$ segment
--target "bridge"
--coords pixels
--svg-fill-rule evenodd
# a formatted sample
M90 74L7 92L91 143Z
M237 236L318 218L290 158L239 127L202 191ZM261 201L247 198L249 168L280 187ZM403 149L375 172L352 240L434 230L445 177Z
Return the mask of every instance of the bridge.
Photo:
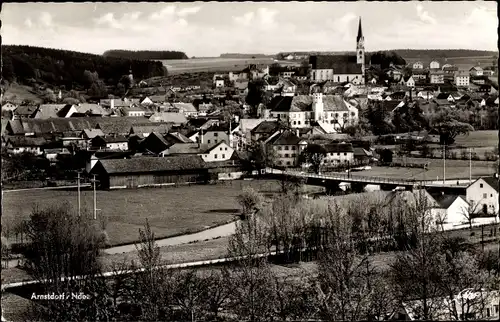
M381 190L387 191L392 190L398 187L402 187L406 190L410 190L421 188L436 192L441 192L455 194L465 194L468 184L459 184L457 185L423 181L412 179L408 180L370 176L353 175L352 173L337 173L329 175L322 174L306 173L298 171L286 171L270 168L266 168L265 172L270 177L279 179L285 176L289 177L304 178L307 184L323 186L328 190L326 191L330 193L341 190L339 186L342 183L349 183L353 191L358 192L362 192L367 185L379 185Z

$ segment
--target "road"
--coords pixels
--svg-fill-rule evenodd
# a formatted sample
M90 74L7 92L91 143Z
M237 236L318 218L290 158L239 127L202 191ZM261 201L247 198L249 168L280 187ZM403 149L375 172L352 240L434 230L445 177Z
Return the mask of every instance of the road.
M70 186L49 187L31 188L22 189L18 189L6 190L2 189L2 195L3 193L16 192L24 191L37 190L50 190L67 189L71 189L78 188L78 185L72 185ZM89 184L82 184L81 183L80 188L84 188L92 186Z
M235 234L236 226L239 221L235 221L230 223L212 228L196 233L184 235L162 239L156 241L156 243L159 247L172 246L210 239L214 239L220 237L224 237L229 236ZM127 245L120 246L109 248L104 250L104 254L117 254L131 252L136 251L135 244L129 244Z

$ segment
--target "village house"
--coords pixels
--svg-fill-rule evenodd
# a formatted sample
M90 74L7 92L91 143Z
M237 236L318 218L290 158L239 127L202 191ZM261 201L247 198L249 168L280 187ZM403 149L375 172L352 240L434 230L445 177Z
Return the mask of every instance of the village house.
M41 119L34 119L29 118L25 119L10 120L5 128L8 135L40 136L48 135L61 136L65 133L71 132L80 133L85 129L94 129L98 122L102 122L105 118L63 118Z
M130 107L126 107L122 108L121 109L123 116L130 117L144 117L145 115L145 110L138 105L134 104L133 103Z
M233 138L234 134L238 129L239 124L231 123L217 123L219 124L214 124L204 130L201 130L201 132L197 139L201 143L205 143L209 144L216 143L223 141L228 143L232 148L233 144Z
M252 129L250 130L251 140L252 141L254 142L259 141L264 141L268 139L272 134L276 133L280 127L280 123L277 121L268 121L264 120L259 124Z
M429 320L435 321L480 320L498 320L500 315L499 304L499 293L497 290L491 291L481 289L480 290L465 289L461 292L451 297L443 297L427 299L427 307L433 309L428 311L431 315ZM388 320L408 321L422 320L424 309L422 299L403 302L400 307Z
M437 229L443 230L444 231L452 229L456 226L461 225L467 223L468 209L469 205L466 200L466 196L454 195L447 195L441 194L433 198L437 201L437 205L431 208L432 218L434 218Z
M440 69L440 63L437 61L431 61L429 67L432 70Z
M17 154L28 152L37 155L43 154L44 146L46 146L48 143L46 139L37 137L14 136L16 137L10 137L6 139L5 145L8 153Z
M155 113L149 117L149 121L155 123L168 123L172 124L176 126L179 126L183 124L186 124L188 121L186 117L183 113L165 112L158 112L156 113Z
M348 143L331 143L323 145L326 152L326 154L322 162L324 167L335 167L341 165L354 165L354 150L352 144Z
M154 132L162 134L167 134L171 127L171 124L167 123L152 123L154 124L134 125L130 130L129 136L130 135L135 135L141 137L139 138L144 138L148 137L148 135Z
M274 150L276 155L275 165L280 166L290 167L294 167L298 166L299 156L307 145L306 141L300 138L298 128L296 131L288 130L279 130L265 141L266 148L270 148Z
M428 72L423 70L416 70L415 72L414 70L412 76L416 84L420 84L425 83L427 82Z
M138 104L140 103L140 99L130 98L114 98L110 99L101 99L99 103L99 105L104 106L102 107L113 109L118 108L129 107L133 104Z
M81 132L80 136L84 141L84 148L88 149L91 145L91 140L97 136L99 136L103 137L104 135L104 133L99 129L85 129Z
M461 87L468 87L470 84L470 74L465 71L457 71L456 73L455 71L454 78L455 76L454 83L455 85Z
M18 106L19 105L9 102L4 102L1 107L1 111L14 111Z
M278 96L294 96L296 92L297 88L297 85L292 81L288 79L280 79L274 92Z
M218 77L217 76L214 80L214 87L217 88L222 88L226 85L225 84L224 78Z
M132 126L143 125L147 125L151 124L147 118L141 117L119 117L115 118L97 118L96 122L96 126L92 128L103 130L102 131L106 136L112 135L120 135L124 136L129 135ZM90 120L91 118L87 118Z
M165 155L187 155L192 154L197 155L202 157L205 162L214 162L225 161L230 160L235 150L223 141L215 144L189 143L178 143L171 146L162 154Z
M470 76L476 77L479 76L483 76L483 69L481 68L482 67L477 66L473 67L469 70Z
M403 85L404 85L410 88L414 88L415 86L415 81L413 77L414 76L405 76L407 77L402 77L401 80L400 84Z
M101 189L138 188L143 187L172 185L181 183L205 183L208 179L208 171L206 164L200 156L194 155L178 155L163 157L141 157L126 159L109 159L99 160L89 173L96 174Z
M183 135L177 132L169 133L161 134L163 133L152 132L143 140L139 144L138 150L142 151L148 154L158 155L163 154L167 151L169 147L175 144L182 143L192 143L192 141Z
M57 118L59 117L64 118L71 117L73 113L77 112L75 105L67 104L42 104L38 106L37 110L33 113L31 117L37 119L42 119Z
M128 150L128 140L125 136L117 135L113 135L111 136L97 136L91 139L91 148L95 150L119 150L124 151Z
M423 69L424 67L423 63L419 61L414 63L413 62L412 68L415 69Z
M23 119L32 118L35 113L38 109L38 106L32 105L22 105L18 107L13 111L13 120L19 120Z
M432 71L429 73L430 79L430 83L433 84L444 84L444 73L441 71Z
M170 103L171 107L178 109L179 113L183 113L186 117L194 117L198 116L199 112L198 111L192 103Z
M292 128L300 128L309 127L313 121L333 124L336 129L343 129L345 126L357 124L358 120L358 109L345 101L341 96L331 95L323 95L320 91L311 95L302 95L291 97L276 97L272 99L269 105L271 117L280 119L285 122L289 123Z
M494 177L482 177L473 182L466 190L466 198L468 202L470 207L470 211L475 214L493 214L498 216L499 210L499 201L498 182L498 178Z

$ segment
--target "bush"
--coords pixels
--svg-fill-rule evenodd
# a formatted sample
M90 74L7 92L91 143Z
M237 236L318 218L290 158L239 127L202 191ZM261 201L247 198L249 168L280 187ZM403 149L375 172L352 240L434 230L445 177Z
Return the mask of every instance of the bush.
M248 187L244 189L243 190L243 191L237 198L238 203L242 206L242 213L245 215L250 213L256 208L260 207L263 201L263 196L252 188Z

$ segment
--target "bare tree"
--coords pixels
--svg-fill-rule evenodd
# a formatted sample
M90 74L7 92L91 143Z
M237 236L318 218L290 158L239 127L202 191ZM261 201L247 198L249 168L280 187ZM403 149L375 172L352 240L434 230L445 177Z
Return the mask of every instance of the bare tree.
M43 308L35 304L33 308L39 320L95 320L105 320L109 318L107 307L107 288L103 279L101 265L98 259L100 248L98 230L88 214L78 217L70 206L64 204L43 209L35 209L26 225L26 233L29 241L24 254L27 269L36 280L44 283L46 294L54 293L65 296L65 300L53 300L45 301ZM72 294L80 294L89 298L82 300ZM77 279L72 277L81 276Z
M233 282L230 270L226 268L223 268L219 270L212 270L209 275L205 277L205 283L204 302L206 306L207 318L217 321L219 318L219 312L228 305L234 290L238 286Z
M177 318L183 321L195 321L203 317L204 295L206 279L199 276L195 270L188 270L190 271L179 272L175 277L175 283L173 295L173 302L179 309L179 314L175 316Z
M480 206L480 202L475 202L471 200L467 202L467 206L462 207L461 212L462 216L463 215L464 219L466 219L469 225L469 227L471 230L475 216L476 218L481 208Z
M238 202L242 207L242 212L245 216L249 215L254 211L260 207L263 201L263 196L252 188L250 187L246 187L241 194L237 196L237 200Z

